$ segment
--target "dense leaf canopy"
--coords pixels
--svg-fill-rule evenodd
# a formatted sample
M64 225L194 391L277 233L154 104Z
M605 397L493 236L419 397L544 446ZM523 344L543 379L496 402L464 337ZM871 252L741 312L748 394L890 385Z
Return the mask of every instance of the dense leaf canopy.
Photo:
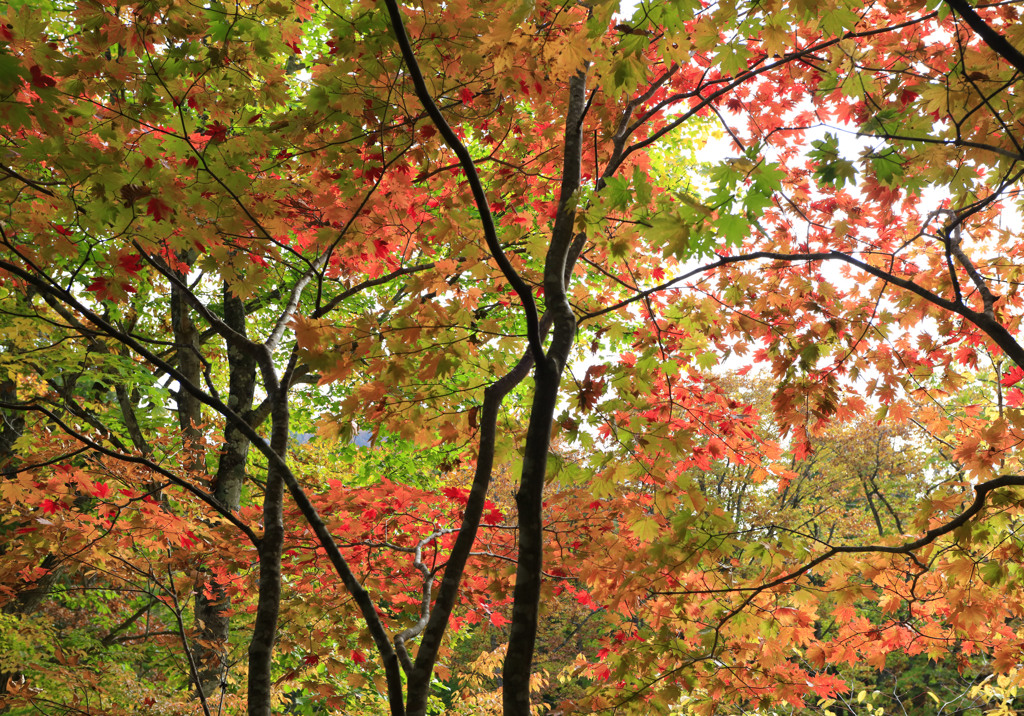
M1022 504L1024 258L1024 23L1020 1L710 0L452 2L89 0L17 0L0 9L0 705L15 714L273 713L845 713L1012 708L1024 640Z

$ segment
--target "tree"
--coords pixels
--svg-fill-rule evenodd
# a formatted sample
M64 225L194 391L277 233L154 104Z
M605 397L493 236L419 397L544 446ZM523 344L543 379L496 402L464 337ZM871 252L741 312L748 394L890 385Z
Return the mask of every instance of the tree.
M797 704L843 690L829 663L884 664L889 653L985 653L999 672L1015 666L1022 636L1017 624L1019 443L1018 228L1009 222L1021 178L1020 5L822 3L639 4L631 18L617 17L618 3L262 3L192 5L168 2L11 4L0 22L1 191L8 207L0 222L6 379L0 384L4 591L12 618L67 641L73 592L103 589L118 595L100 638L0 664L14 705L92 711L140 700L96 670L97 651L117 645L123 670L145 675L146 698L186 711L185 683L204 712L234 707L234 681L245 671L245 709L267 715L283 697L294 711L306 702L281 686L315 666L323 709L374 698L363 666L372 647L390 713L424 714L451 625L486 615L494 626L510 621L501 677L504 713L529 714L543 598L570 597L597 612L606 643L579 663L589 707L711 708L722 699ZM783 493L814 468L815 440L840 426L883 421L878 446L912 424L942 442L955 479L926 494L936 474L914 465L916 516L874 504L884 492L860 476L878 540L830 539L739 509L726 513L701 482L724 463L743 466L753 494ZM713 364L732 354L772 372L771 413L731 396ZM689 170L657 150L705 133L717 122L737 156ZM398 465L418 465L424 475L358 479L375 460L345 446L363 432ZM955 402L986 350L996 371L992 404ZM516 477L514 502L488 492L496 468L509 463ZM72 673L44 697L25 685L36 671ZM336 610L362 619L320 626L319 617ZM843 624L832 632L815 627L827 609ZM88 681L105 695L97 706L81 696Z

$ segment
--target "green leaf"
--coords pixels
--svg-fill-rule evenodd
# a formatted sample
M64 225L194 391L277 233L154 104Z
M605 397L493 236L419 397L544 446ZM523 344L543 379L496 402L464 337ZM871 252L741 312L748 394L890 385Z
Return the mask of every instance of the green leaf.
M653 541L658 537L660 529L658 521L653 518L645 518L639 520L631 525L630 529L638 539L647 542Z
M739 246L748 234L749 227L749 223L745 216L733 214L724 214L715 221L715 226L719 235L725 240L726 245L731 246Z
M636 196L636 203L642 206L647 206L651 202L653 191L648 175L638 167L634 167L632 178L633 189Z
M21 85L23 72L21 65L18 59L4 53L0 53L0 90L6 93L11 92Z
M905 161L895 150L890 150L882 154L872 155L868 157L869 164L879 183L886 186L891 186L897 183L903 176L903 165Z
M650 225L644 232L654 247L661 247L663 255L667 256L672 255L683 260L691 255L691 225L675 212L662 212L650 220Z
M606 180L605 186L602 193L611 205L612 209L623 209L628 207L633 204L633 193L630 189L628 179L621 177L611 177Z

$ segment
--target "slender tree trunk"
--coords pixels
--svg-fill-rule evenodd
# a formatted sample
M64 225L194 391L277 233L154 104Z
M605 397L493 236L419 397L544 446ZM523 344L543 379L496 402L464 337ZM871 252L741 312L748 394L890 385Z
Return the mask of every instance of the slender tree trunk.
M509 644L504 664L502 689L505 714L530 715L530 681L537 630L543 565L543 493L553 417L558 398L561 370L549 359L538 364L535 373L535 387L519 489L516 495L519 533L519 552Z
M191 311L181 288L173 285L171 298L172 328L176 350L175 355L178 370L190 383L197 386L202 384L201 375L202 366L199 357L198 333L191 316ZM185 468L198 476L205 473L205 461L199 449L201 434L199 426L202 421L201 402L193 395L179 386L176 396L178 420L187 454ZM178 276L183 282L187 280L187 276Z
M272 659L281 599L281 562L284 533L283 518L283 498L284 476L282 472L287 469L272 461L268 471L263 510L264 532L259 548L260 568L258 602L253 632L249 647L248 700L248 716L270 716L272 709ZM272 425L271 448L282 460L286 458L289 426L289 412L286 393L270 396L274 403L271 415Z
M184 378L192 385L202 385L202 363L200 359L199 333L192 318L192 312L184 289L175 283L171 289L171 319L175 348L175 358L176 366ZM179 385L176 396L178 420L185 452L184 466L187 478L204 484L208 482L205 454L201 447L202 402L196 396ZM194 686L203 698L208 697L219 683L219 675L215 680L211 672L220 672L216 653L210 654L210 649L204 647L195 652L198 659L198 677ZM199 600L204 599L202 582L197 585L196 602L196 619L201 630L205 630L208 622L213 628L212 642L221 642L221 633L226 635L227 623L220 623L216 614L204 615L198 605ZM176 277L185 285L189 277L180 272ZM188 256L182 256L183 261L190 262Z
M438 652L458 594L461 581L479 526L493 469L497 419L502 401L528 374L533 362L532 354L527 352L513 369L485 390L483 404L480 411L480 426L479 449L474 477L461 526L446 567L436 601L432 606L430 616L422 636L413 666L407 673L407 693L406 712L408 716L423 716L426 712L430 683Z
M223 686L227 670L227 648L230 631L230 619L227 614L231 602L224 587L204 573L205 584L198 588L195 600L195 618L200 631L195 648L200 683L204 694L210 695ZM227 421L224 434L224 443L212 489L213 496L226 508L234 512L240 508L241 489L245 481L247 459L250 443L234 422ZM241 350L229 342L227 346L229 373L228 406L244 417L251 411L254 397L257 364L253 356ZM246 335L246 312L243 302L224 287L225 323L241 335Z
M17 462L13 444L21 435L26 424L23 411L0 409L0 462L0 471L13 468ZM0 402L16 404L18 399L15 381L4 371L0 376Z
M518 559L510 636L503 671L503 704L505 716L530 716L530 679L537 632L543 565L543 494L554 413L557 405L561 376L575 339L576 319L565 293L571 270L585 237L575 233L576 204L581 180L582 146L582 125L585 108L586 73L582 70L570 80L559 205L544 268L544 292L553 325L551 345L545 356L538 358L535 371L535 387L519 489L516 496L519 531Z

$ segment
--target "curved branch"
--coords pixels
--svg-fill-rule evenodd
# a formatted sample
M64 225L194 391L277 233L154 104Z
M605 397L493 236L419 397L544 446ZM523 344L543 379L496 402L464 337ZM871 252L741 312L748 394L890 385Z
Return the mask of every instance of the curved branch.
M1003 36L982 19L966 0L945 0L948 6L959 14L965 21L993 51L1002 57L1020 72L1024 73L1024 55L1018 50Z
M470 153L451 128L438 108L427 87L404 26L397 0L384 0L390 16L392 27L417 94L427 113L448 145L459 159L476 203L488 248L506 279L516 292L524 308L529 344L535 356L542 357L544 353L540 337L538 313L531 289L518 274L507 258L498 239L490 207L482 184Z
M975 498L965 510L948 522L927 531L918 539L898 545L874 545L856 546L848 545L833 547L796 569L774 579L754 587L744 588L729 588L702 590L680 590L659 592L655 594L703 594L732 593L748 591L752 594L740 605L727 614L722 623L747 606L755 595L791 581L807 573L817 566L840 554L859 554L876 553L914 556L914 552L933 543L939 538L954 531L967 523L985 508L987 495L994 490L1005 487L1024 486L1024 475L1006 475L974 486Z
M965 318L984 332L1011 358L1019 365L1024 365L1024 349L1001 323L992 317L940 296L908 279L902 278L840 251L828 251L794 254L759 251L735 256L719 257L717 261L696 268L682 275L602 309L586 314L580 321L600 316L644 299L654 293L669 289L694 276L729 264L759 259L766 259L790 262L837 260L850 264L869 274L910 292L939 307Z
M651 145L667 134L671 132L708 106L737 87L764 73L779 68L837 44L843 40L862 38L898 30L938 16L937 12L933 11L919 17L885 27L857 32L850 32L787 54L771 62L752 67L738 74L730 80L725 80L722 86L707 96L699 95L699 91L682 93L665 98L649 111L625 133L627 137L657 112L682 100L696 95L701 97L700 101L693 105L685 112L645 138L631 145L623 151L615 154L610 160L602 176L607 177L612 175L629 155Z
M405 645L408 641L419 635L427 625L430 614L430 605L432 598L432 592L435 576L422 560L422 553L425 546L442 536L453 533L459 530L452 528L447 528L435 531L420 540L414 548L403 549L400 551L411 551L414 555L413 565L424 577L421 600L421 615L418 621L412 626L407 628L394 638L394 643L404 670L409 674L414 668Z
M68 435L84 445L90 450L122 462L140 465L162 476L172 483L189 492L211 507L222 517L242 532L254 546L259 547L260 539L251 528L228 510L211 494L190 483L145 457L129 455L112 450L90 439L67 424L52 411L42 406L31 404L15 404L0 402L0 409L37 412L46 416Z

